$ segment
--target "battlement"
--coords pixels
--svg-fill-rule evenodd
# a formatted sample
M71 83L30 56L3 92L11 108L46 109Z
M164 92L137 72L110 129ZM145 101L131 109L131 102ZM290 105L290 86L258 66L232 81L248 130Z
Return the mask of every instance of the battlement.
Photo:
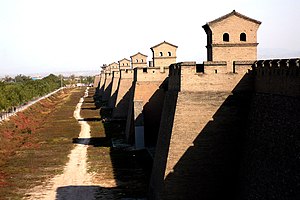
M290 59L260 60L255 62L252 66L253 73L255 74L255 88L257 92L289 96L300 97L300 90L295 90L295 88L300 88L300 69L299 65L300 59L299 58L295 59Z
M204 73L209 74L223 73L223 74L227 73L227 62L225 61L205 61L204 63L203 61L204 67Z
M166 71L162 72L161 73L161 68L157 67L146 68L138 67L134 69L134 80L137 81L157 81L164 81L168 74Z
M271 72L268 74L276 72L274 71L276 70L288 70L289 73L286 74L294 74L289 72L295 72L297 75L297 70L299 70L300 66L300 58L296 58L294 59L283 59L265 60L259 60L253 63L252 68L254 70L262 73L257 73L261 75L265 74L263 72L264 70L268 70Z
M170 65L169 70L169 84L168 89L175 91L187 91L191 92L208 91L231 91L234 87L240 80L246 72L244 73L228 73L226 69L226 62L222 62L218 61L219 62L206 62L202 65L195 62L183 62ZM244 62L240 64L244 70L244 66L248 66L250 68L249 62Z
M121 79L133 79L133 73L134 75L133 71L134 73L133 69L120 69L121 77Z

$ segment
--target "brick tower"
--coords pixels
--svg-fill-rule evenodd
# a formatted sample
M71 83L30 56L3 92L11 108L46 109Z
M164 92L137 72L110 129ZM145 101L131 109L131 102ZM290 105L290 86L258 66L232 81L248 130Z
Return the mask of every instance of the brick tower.
M232 12L219 18L207 23L203 27L207 35L207 61L225 61L227 64L227 71L230 72L234 71L233 68L233 61L248 61L257 60L257 31L261 23L261 22L241 14L233 10Z
M165 41L153 47L151 47L151 48L153 55L153 67L159 67L161 72L164 72L164 69L169 67L171 64L176 63L176 51L178 47Z

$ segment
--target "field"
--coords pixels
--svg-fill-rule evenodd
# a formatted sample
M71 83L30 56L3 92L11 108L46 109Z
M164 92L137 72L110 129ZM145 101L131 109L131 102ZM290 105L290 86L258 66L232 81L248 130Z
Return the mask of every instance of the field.
M61 91L54 95L35 104L23 112L21 112L4 122L0 124L0 199L21 199L25 197L31 197L28 193L31 189L41 185L48 187L49 180L58 175L64 173L64 168L69 159L71 150L77 145L81 145L78 138L81 128L78 122L73 116L74 111L79 99L83 96L85 88L73 88ZM91 186L87 187L82 187L82 189L97 188L96 197L99 199L142 198L146 196L148 185L147 186L151 165L147 163L145 158L146 152L142 151L130 151L125 148L116 148L112 147L112 141L124 141L124 135L121 133L124 128L124 123L116 122L103 123L100 114L100 108L95 106L93 97L94 92L92 87L89 94L85 99L81 107L80 114L83 120L89 124L91 137L88 141L87 160L87 172L93 176Z
M20 199L28 189L41 183L57 174L62 172L64 164L66 163L68 154L73 147L72 138L77 137L80 128L77 122L73 117L74 108L83 93L83 89L67 89L59 93L32 106L25 111L18 114L0 125L0 163L0 197L6 199Z

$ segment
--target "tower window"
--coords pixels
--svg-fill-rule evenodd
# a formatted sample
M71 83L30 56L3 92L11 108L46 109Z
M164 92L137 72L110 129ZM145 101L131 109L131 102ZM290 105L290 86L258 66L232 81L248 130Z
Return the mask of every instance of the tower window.
M141 59L141 62L143 62L143 59Z
M136 63L138 63L138 59L136 59Z
M225 42L229 42L229 34L228 33L224 33L223 36L223 41Z
M171 56L172 55L171 52L168 52L168 56Z
M124 62L123 65L124 67Z
M164 53L160 52L160 56L163 56L163 54Z
M246 34L245 33L241 33L240 36L240 41L246 41Z

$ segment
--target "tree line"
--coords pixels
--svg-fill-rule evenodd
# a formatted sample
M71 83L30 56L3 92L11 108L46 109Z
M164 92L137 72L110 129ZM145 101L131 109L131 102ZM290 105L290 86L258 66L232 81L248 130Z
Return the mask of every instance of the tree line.
M20 75L16 76L14 81L6 82L0 82L0 112L6 111L12 108L25 104L25 103L34 99L45 95L57 89L61 86L61 78L52 74L42 79L38 80L33 80L29 77L23 76L25 75Z

